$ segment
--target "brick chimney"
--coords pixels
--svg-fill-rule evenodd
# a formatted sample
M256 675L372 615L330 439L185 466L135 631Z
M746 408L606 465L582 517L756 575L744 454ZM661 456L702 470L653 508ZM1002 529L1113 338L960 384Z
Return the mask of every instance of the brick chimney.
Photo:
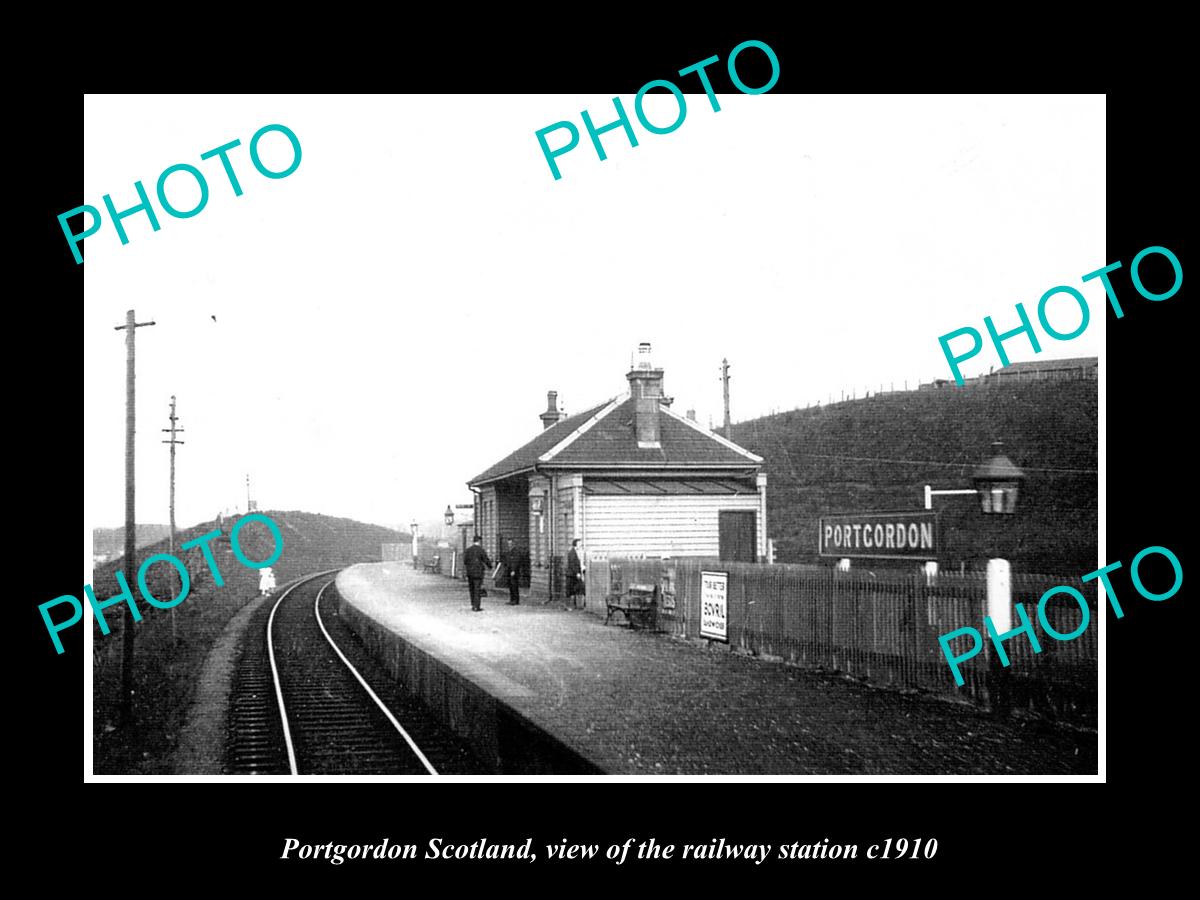
M544 429L548 429L561 420L562 416L558 409L556 391L548 391L547 396L547 410L540 415Z
M635 428L638 447L644 449L658 449L661 445L659 440L660 428L660 403L665 402L663 395L663 370L654 368L651 362L650 343L640 343L631 371L626 376L630 386L630 393L635 405Z

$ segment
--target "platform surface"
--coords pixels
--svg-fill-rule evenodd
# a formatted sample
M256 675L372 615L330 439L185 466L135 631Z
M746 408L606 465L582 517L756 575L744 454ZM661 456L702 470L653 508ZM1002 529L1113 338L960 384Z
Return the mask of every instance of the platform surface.
M416 571L401 562L352 566L337 578L343 599L413 644L443 661L608 773L637 775L718 774L805 774L1095 773L1097 736L1029 721L998 721L969 707L867 687L833 675L811 672L671 637L608 624L591 613L536 602L507 606L507 591L491 591L480 614L471 611L465 582Z

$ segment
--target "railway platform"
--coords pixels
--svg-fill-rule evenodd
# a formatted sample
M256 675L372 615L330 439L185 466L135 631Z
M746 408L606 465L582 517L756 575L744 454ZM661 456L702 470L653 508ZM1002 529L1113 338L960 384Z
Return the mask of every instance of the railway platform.
M401 563L353 565L338 576L339 614L385 669L502 773L605 773L617 775L996 774L1081 774L1096 771L1097 735L1030 721L997 720L970 707L872 688L838 677L755 659L662 635L610 625L590 613L536 603L510 607L495 591L484 601L484 613L472 613L465 583L418 572Z

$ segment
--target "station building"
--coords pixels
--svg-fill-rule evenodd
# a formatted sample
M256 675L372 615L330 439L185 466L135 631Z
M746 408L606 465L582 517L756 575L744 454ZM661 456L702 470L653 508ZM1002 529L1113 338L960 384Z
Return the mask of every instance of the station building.
M560 597L562 566L573 539L580 539L587 556L708 557L753 562L766 560L766 479L761 458L671 409L673 399L664 395L664 371L651 365L649 344L641 344L634 367L626 374L629 391L565 419L558 413L556 392L549 392L542 433L467 482L476 497L475 523L492 560L509 537L528 552L530 591L536 596Z

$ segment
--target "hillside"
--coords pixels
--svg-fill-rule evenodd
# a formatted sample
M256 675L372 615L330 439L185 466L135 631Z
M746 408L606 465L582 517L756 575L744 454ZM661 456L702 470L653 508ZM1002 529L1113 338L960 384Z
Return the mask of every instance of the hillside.
M136 627L134 721L129 729L118 728L122 606L108 609L111 633L105 637L93 620L93 718L96 773L170 773L170 758L194 691L194 683L210 647L237 610L258 595L259 573L238 563L228 542L214 540L210 545L225 586L216 587L199 547L180 555L188 567L191 586L188 598L174 609L174 636L171 611L154 608L138 597L138 606L144 617ZM284 546L282 557L273 567L278 585L316 571L381 559L381 544L404 541L408 536L382 527L340 518L294 511L264 511L282 530ZM121 568L136 594L136 572L126 572L120 559L95 568L92 582L97 598L105 599L118 593L115 572ZM268 558L273 544L264 525L250 524L238 536L243 550L251 560ZM166 563L153 567L147 580L156 597L168 599L177 591L168 581L175 573ZM179 545L216 528L212 521L181 530L177 538ZM168 550L164 539L139 551L140 558Z
M968 496L934 497L934 510L940 514L944 567L978 569L997 547L1019 570L1078 575L1097 568L1097 383L1091 380L985 383L960 389L900 392L775 415L735 424L733 439L764 458L768 477L768 531L780 562L816 562L817 517L826 513L922 509L925 483L936 489L969 488L972 469L989 456L992 440L1004 440L1004 453L1026 472L1015 516L984 516L976 499ZM873 568L893 564L887 561L872 561Z
M93 528L93 556L111 559L124 553L124 526L114 528ZM169 525L161 524L138 524L136 528L136 545L139 549L155 543L168 537L169 533Z

